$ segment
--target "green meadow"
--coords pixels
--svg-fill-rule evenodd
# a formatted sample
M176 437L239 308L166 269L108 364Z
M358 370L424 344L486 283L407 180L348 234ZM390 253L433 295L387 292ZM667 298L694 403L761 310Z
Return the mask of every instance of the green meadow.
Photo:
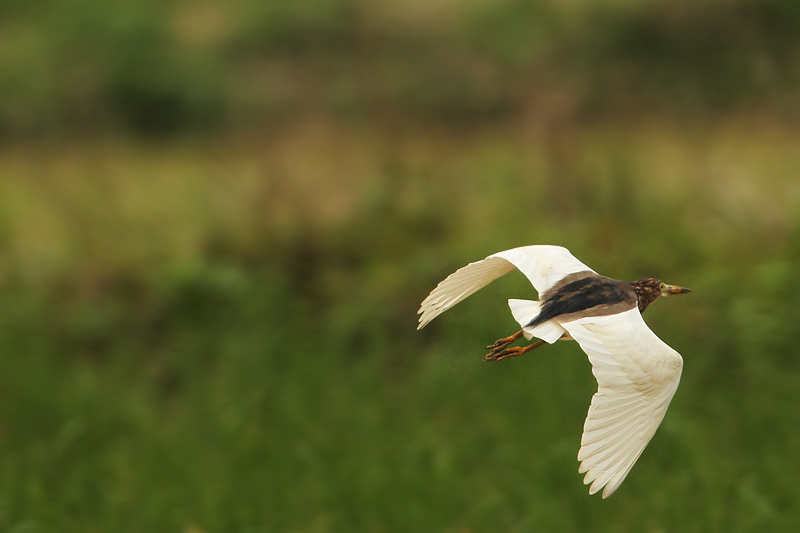
M9 5L3 9L0 69L0 530L16 533L157 531L189 533L240 532L791 532L800 529L800 351L796 339L800 317L800 136L795 117L798 13L792 2L741 0L675 8L666 2L518 2L411 2L403 7L329 0L276 3L103 2L73 0ZM601 274L627 281L649 276L693 289L690 295L658 301L644 315L652 330L684 356L683 379L664 422L620 489L608 500L589 495L576 461L583 421L596 385L587 358L575 343L560 343L508 361L484 363L484 346L517 330L505 300L537 296L518 271L496 281L417 332L416 310L429 291L455 269L499 250L530 244L560 244Z

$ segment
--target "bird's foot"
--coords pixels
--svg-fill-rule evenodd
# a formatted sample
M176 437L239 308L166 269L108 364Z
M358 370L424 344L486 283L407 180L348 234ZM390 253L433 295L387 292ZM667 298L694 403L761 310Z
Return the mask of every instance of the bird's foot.
M490 350L493 352L499 352L506 348L509 345L519 339L522 336L523 332L522 330L512 335L505 338L500 339L491 345L485 347L485 349Z
M541 340L524 347L512 347L504 350L496 349L492 351L484 357L484 361L498 361L512 357L522 355L544 344L545 340Z
M497 352L501 351L511 344L515 340L511 340L507 339L501 339L490 345L487 346L484 348L493 352Z
M506 350L507 346L512 342L508 342L497 344L501 341L499 341L493 345L487 347L487 349L490 349L490 353L485 356L484 359L486 361L493 361L498 360L497 357Z
M504 350L500 349L492 351L484 357L484 361L499 361L508 358L516 356L521 355L527 351L525 348L519 347L512 347Z

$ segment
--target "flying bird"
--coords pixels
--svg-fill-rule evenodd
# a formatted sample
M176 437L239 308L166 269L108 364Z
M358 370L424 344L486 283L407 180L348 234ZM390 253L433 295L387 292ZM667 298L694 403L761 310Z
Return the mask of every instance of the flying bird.
M580 473L585 473L584 484L590 484L589 494L594 494L603 488L602 498L606 498L617 490L657 430L678 387L682 368L682 357L653 333L645 323L641 314L653 302L663 296L688 293L689 289L667 284L655 278L645 278L630 282L615 280L598 274L561 246L533 245L502 251L461 268L441 282L420 305L419 330L437 316L494 280L516 268L526 276L539 294L539 301L512 299L508 302L513 316L522 329L513 335L499 340L487 347L490 351L485 360L498 361L526 353L546 343L560 340L576 340L590 360L599 387L592 399L585 423L578 456ZM524 347L508 347L523 336L529 340L535 337L541 340Z

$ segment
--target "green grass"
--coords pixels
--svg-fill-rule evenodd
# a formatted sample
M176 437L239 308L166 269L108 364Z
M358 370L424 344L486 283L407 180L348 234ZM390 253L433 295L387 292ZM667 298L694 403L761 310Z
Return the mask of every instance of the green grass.
M311 129L262 149L216 150L190 145L158 149L126 145L8 151L0 156L3 251L0 328L0 529L11 531L375 531L631 531L796 531L800 434L800 361L795 338L800 292L794 279L800 259L795 171L799 165L793 136L726 128L716 131L576 130L566 158L553 157L546 140L508 130L455 141L438 136L393 138L391 148L367 134ZM422 298L450 271L496 250L529 243L561 243L603 274L625 279L652 274L693 289L692 295L658 302L647 313L648 323L686 359L682 383L664 423L620 490L608 501L586 494L576 460L584 414L595 386L588 362L578 347L566 342L502 364L482 363L483 346L515 329L504 299L534 296L521 274L504 277L417 333L415 311Z

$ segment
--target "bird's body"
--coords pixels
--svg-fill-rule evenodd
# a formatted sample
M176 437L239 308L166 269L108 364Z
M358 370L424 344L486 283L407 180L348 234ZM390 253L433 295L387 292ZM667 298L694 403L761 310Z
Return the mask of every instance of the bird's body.
M567 276L552 288L542 295L541 311L536 318L525 326L529 328L557 317L565 318L569 316L598 315L616 314L622 310L627 310L637 306L638 298L635 290L632 284L597 275L592 272L580 272Z
M682 361L680 355L657 337L644 323L641 314L650 303L663 296L688 292L688 289L667 285L654 278L645 278L630 283L601 276L579 261L564 248L556 246L528 246L500 252L460 269L440 283L421 304L419 329L443 312L495 279L516 268L523 272L539 293L540 301L509 300L511 312L523 330L488 347L492 351L484 359L496 361L523 354L547 342L552 343L559 339L576 340L589 357L599 389L593 397L585 425L578 458L591 494L604 487L603 498L608 497L619 487L660 424L680 380ZM542 339L524 348L506 348L522 336Z

